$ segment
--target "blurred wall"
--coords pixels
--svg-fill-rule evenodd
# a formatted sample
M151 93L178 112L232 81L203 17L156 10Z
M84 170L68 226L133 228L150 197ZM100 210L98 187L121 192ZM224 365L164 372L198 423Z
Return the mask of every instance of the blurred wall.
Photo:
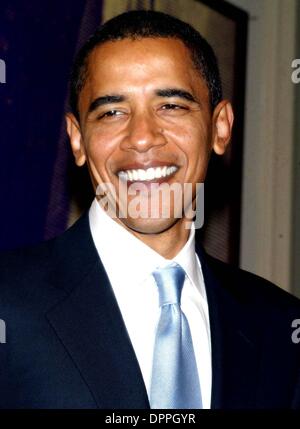
M45 226L48 214L54 168L56 160L70 69L77 43L78 31L84 10L85 0L44 1L34 0L0 0L0 58L6 62L6 84L0 84L0 250L12 248L40 242L45 238ZM60 192L58 187L55 192Z
M292 197L293 201L293 214L292 223L293 227L292 242L292 289L300 298L300 82L295 87L295 101L294 105L295 111L294 156L294 160L293 164L294 168L294 176ZM300 28L297 24L296 33L296 54L295 58L300 59ZM297 2L296 22L300 23L300 1Z
M295 140L295 125L298 121L295 105L296 88L291 79L292 70L291 65L292 60L297 57L296 40L298 20L297 22L297 0L230 0L231 3L244 9L250 14L248 40L247 81L243 176L243 190L241 240L241 267L269 279L284 288L300 295L299 284L299 268L296 281L295 274L296 265L299 265L299 251L296 259L296 236L296 220L299 229L299 213L295 216L295 151L299 144L299 136Z

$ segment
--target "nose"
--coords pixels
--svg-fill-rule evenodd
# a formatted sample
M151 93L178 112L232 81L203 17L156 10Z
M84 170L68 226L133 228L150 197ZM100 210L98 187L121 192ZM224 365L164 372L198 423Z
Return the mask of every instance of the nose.
M134 150L138 152L146 152L153 147L160 146L166 144L166 139L162 127L158 126L156 119L152 113L143 111L143 112L133 114L128 124L126 135L122 142L121 146L123 150Z

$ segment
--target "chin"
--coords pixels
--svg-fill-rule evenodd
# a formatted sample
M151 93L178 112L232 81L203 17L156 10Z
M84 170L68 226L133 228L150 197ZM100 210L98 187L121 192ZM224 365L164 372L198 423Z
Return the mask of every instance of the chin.
M124 219L119 219L128 229L141 234L159 234L164 232L168 230L176 225L180 219L169 219L171 218L163 219L145 219L139 218L137 219L128 218Z

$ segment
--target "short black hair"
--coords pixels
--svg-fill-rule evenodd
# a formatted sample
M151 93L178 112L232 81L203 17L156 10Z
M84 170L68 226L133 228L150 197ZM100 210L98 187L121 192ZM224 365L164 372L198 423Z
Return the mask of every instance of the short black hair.
M196 68L204 79L209 89L211 109L213 109L222 98L222 88L218 65L216 57L212 48L199 32L190 25L172 16L161 12L146 10L136 10L123 13L109 20L98 28L81 48L76 56L71 73L70 90L70 109L79 121L78 101L80 93L86 81L88 69L88 59L90 54L94 48L106 42L122 40L128 38L134 39L149 38L173 38L181 40L190 51L192 59Z

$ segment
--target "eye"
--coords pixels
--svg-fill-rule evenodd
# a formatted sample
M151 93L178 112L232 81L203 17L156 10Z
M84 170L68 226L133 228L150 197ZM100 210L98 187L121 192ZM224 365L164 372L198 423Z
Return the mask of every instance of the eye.
M170 103L168 104L166 104L162 106L162 109L165 110L173 110L182 109L186 109L185 107L178 105Z
M161 106L160 109L162 115L170 116L179 116L183 115L187 113L189 109L187 106L177 104L169 103Z
M111 110L109 111L108 111L99 115L97 119L109 118L113 118L124 114L124 113L118 110Z

